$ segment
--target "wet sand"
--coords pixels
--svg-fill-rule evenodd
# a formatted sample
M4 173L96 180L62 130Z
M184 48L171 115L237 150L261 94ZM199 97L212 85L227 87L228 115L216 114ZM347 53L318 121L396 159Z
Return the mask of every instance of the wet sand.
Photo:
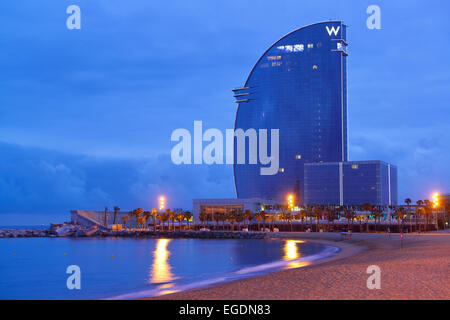
M298 239L321 242L340 247L341 251L338 255L309 266L277 272L265 275L157 297L151 299L221 300L246 299L266 300L271 299L299 299L303 300L336 299L450 299L450 233L406 234L402 243L399 234L353 234L352 239L341 241L339 233L280 233L279 238ZM368 290L366 283L369 276L366 272L369 265L378 265L381 270L381 289Z

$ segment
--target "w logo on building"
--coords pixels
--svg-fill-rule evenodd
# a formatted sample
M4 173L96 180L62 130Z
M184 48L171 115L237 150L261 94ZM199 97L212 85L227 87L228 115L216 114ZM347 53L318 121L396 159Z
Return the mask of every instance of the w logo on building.
M327 26L326 25L326 29L330 37L331 36L333 32L334 36L338 36L337 35L340 29L340 27L339 25L336 29L333 25L333 27L331 27L331 29Z

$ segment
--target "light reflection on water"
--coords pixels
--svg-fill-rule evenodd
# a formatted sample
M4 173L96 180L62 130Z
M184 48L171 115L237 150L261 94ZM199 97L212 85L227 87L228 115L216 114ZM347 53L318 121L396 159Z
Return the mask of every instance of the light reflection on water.
M284 250L285 254L283 258L284 261L287 261L299 259L301 257L297 244L306 242L299 240L286 240L285 243ZM286 268L290 269L293 268L297 268L309 265L311 263L308 261L302 261L304 262L297 261L293 261L286 265Z
M322 245L296 240L267 239L263 240L187 239L169 239L87 238L74 239L68 238L20 238L20 239L0 239L0 269L3 275L0 279L0 299L91 299L112 298L127 299L142 296L160 295L210 284L290 268L296 268L309 264L310 256L316 255L326 248ZM67 277L66 270L68 265L79 265L82 271L82 290L68 290L66 286Z
M171 271L171 267L169 261L170 253L167 248L169 243L170 243L171 239L158 239L156 244L156 248L153 254L153 262L151 270L150 279L150 283L155 284L160 284L157 288L160 295L165 294L173 293L179 290L170 290L174 285L173 281L178 278L176 278Z
M171 240L167 239L158 239L157 241L156 248L153 255L153 262L151 270L151 278L150 283L166 283L175 279L171 271L171 267L169 263L169 259L170 253L167 248L168 245Z

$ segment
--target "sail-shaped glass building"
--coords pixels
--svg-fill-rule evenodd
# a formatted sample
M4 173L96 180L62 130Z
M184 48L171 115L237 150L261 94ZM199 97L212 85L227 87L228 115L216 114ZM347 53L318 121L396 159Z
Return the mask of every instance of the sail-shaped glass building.
M347 161L347 57L346 26L340 21L328 21L305 26L286 35L270 46L253 67L243 87L232 90L238 106L234 129L269 129L279 129L279 172L274 175L260 175L260 165L244 164L234 164L234 174L237 198L260 198L284 201L287 194L295 194L297 203L304 203L304 167L305 163L338 162Z

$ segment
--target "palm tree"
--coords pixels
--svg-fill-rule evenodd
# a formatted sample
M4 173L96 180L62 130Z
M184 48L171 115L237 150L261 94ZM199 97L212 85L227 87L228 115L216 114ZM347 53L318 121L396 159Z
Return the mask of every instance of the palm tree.
M298 212L294 214L294 219L300 221L298 220L302 220L302 211L298 211Z
M221 220L221 216L220 212L215 212L213 216L213 219L216 223L216 229L218 230L219 223Z
M271 214L267 217L269 217L269 221L271 222L271 229L273 232L274 228L274 221L276 220L276 216L275 214Z
M407 211L409 219L409 229L411 233L412 231L412 223L411 218L412 218L411 216L410 205L412 201L410 198L406 198L405 201L406 206L407 204Z
M206 219L208 227L209 227L211 221L212 223L213 219L214 218L212 213L208 213L206 216Z
M316 232L320 231L319 230L320 218L321 217L323 212L323 208L320 206L315 206L313 209L313 215L315 216L316 220Z
M362 220L365 219L365 215L363 214L357 214L357 218L359 221L359 232L362 233Z
M293 230L292 219L293 221L293 215L291 211L289 210L285 212L285 217L288 222L289 222L290 228L290 232L294 231Z
M424 204L422 200L418 200L417 202L416 200L416 203L418 207L416 210L416 225L417 225L417 216L425 215L421 213L418 214L417 210ZM420 223L419 226L419 232L421 228L420 227ZM417 226L416 226L416 230L417 230Z
M362 208L366 213L366 230L369 234L369 212L372 208L372 205L370 203L366 202L364 204L363 202Z
M144 211L143 213L144 221L145 229L149 229L148 228L147 222L150 217L153 214L149 211Z
M133 209L132 213L135 218L136 218L136 222L138 222L139 216L140 218L143 213L143 209L142 208L138 208L134 210Z
M332 210L331 210L327 208L325 208L323 212L324 217L326 217L327 221L327 229L329 233L330 231L330 222L333 218L333 214Z
M256 230L260 231L260 222L262 219L262 214L261 212L257 212L256 214L255 212L255 217L257 221L258 229Z
M188 229L190 229L189 222L190 224L190 220L191 220L193 215L192 214L190 211L186 211L183 213L185 220L186 218L187 224Z
M432 206L430 201L428 200L424 200L425 208L424 207L425 221L426 224L425 231L428 231L429 219L430 215L431 217L433 213L432 210Z
M247 230L249 226L249 222L251 215L252 217L252 211L247 209L247 210L244 211L244 219L246 220L247 224Z
M167 208L166 211L166 215L167 213L168 218L172 224L172 231L174 231L174 224L175 218L175 214L174 212L169 209L171 208Z
M397 220L399 233L403 231L401 230L404 229L400 227L400 221L403 225L403 221L405 214L405 209L402 207L401 207L394 211L394 215L396 216Z
M201 223L203 229L205 226L205 224L204 224L208 219L208 215L205 210L202 210L199 215L199 220Z
M138 219L139 223L139 227L140 229L144 229L144 228L146 221L145 217L140 216Z
M156 208L152 208L152 211L151 212L153 216L153 231L157 232L156 231L156 224L158 212Z
M160 215L160 220L162 223L162 228L164 231L164 226L165 222L169 220L169 216L167 212L162 212Z
M126 229L127 223L127 222L129 218L128 216L124 216L122 217L124 228L125 229Z
M237 215L235 210L231 210L226 216L227 220L230 221L231 225L231 231L234 231L234 225L236 221Z
M353 220L355 217L355 216L354 212L350 209L347 208L345 211L345 216L348 222L348 231L352 230L350 228L350 220L353 226Z
M117 213L121 210L120 209L118 206L114 206L113 211L114 209L113 224L116 224L116 217Z
M313 207L309 206L306 206L304 210L305 212L305 223L306 221L305 230L307 225L312 223L312 218L314 215L313 211ZM308 221L309 219L309 223Z
M255 216L255 214L254 213L250 211L251 213L249 215L245 215L246 219L246 226L249 231L251 230L253 221Z
M264 209L259 213L261 214L261 218L263 222L263 229L265 233L266 227L266 222L268 217L267 214Z
M377 223L382 216L382 211L378 208L374 206L374 208L372 210L373 216L374 214L375 224L375 232L377 232Z
M302 219L302 231L305 231L306 227L307 220L309 215L309 208L308 210L305 206L304 210L301 211Z
M177 221L178 219L179 225L179 230L181 231L182 228L181 227L182 222L185 218L184 213L180 213L182 212L178 213L176 216Z
M332 230L334 231L336 230L335 225L335 220L339 219L340 215L340 207L333 207L330 211L329 217L330 221L331 224L333 228ZM330 232L330 229L329 230Z
M241 227L240 227L242 222L243 222L245 218L244 217L244 213L239 210L236 214L236 221L238 225L238 231L241 231Z
M422 207L418 207L416 210L416 218L417 220L417 216L422 217L424 218L425 216L425 209ZM420 232L422 228L421 227L419 222L419 232ZM423 228L424 232L425 230L425 225Z

